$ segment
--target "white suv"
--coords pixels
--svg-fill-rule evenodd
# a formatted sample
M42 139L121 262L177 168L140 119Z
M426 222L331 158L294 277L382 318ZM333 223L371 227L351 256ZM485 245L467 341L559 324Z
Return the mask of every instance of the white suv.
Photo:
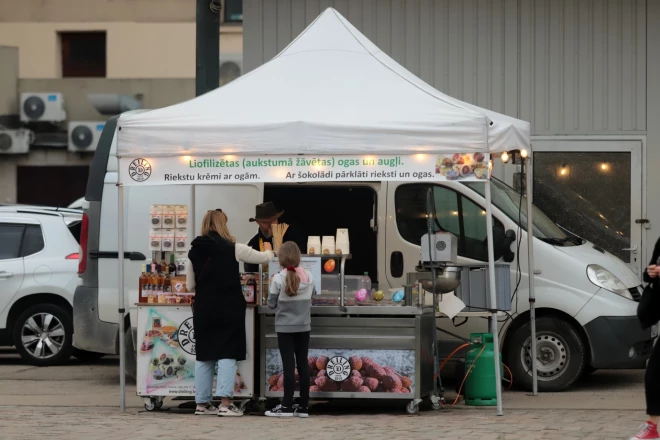
M76 210L14 205L16 206L0 206L0 346L15 346L24 361L30 364L44 366L59 364L69 359L72 354L80 358L94 358L102 355L74 350L72 345L73 331L72 302L77 283L79 242L82 214L81 210Z

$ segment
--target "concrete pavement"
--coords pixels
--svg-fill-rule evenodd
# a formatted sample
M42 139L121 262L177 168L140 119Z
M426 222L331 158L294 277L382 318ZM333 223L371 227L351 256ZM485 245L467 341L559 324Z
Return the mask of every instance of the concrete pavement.
M46 436L51 439L87 440L92 439L192 439L229 438L275 440L341 439L360 440L393 439L508 439L555 439L559 440L582 439L624 439L631 436L642 416L642 412L614 410L603 411L583 410L509 410L504 418L495 416L492 410L455 409L421 413L415 416L396 414L369 414L313 415L308 419L272 419L260 416L226 419L170 411L148 413L132 410L123 415L111 408L40 408L0 407L0 438L29 440Z
M0 439L32 439L46 435L53 439L142 439L165 438L206 439L219 436L246 439L290 440L303 439L348 439L352 440L393 439L620 439L630 438L644 418L643 371L600 371L584 379L572 391L531 397L522 392L506 392L504 396L505 417L497 417L493 408L468 408L461 404L451 408L409 416L399 407L344 407L317 405L308 420L284 420L253 416L230 420L213 417L195 417L189 409L180 409L178 401L166 400L163 412L146 412L135 394L133 383L127 385L127 413L119 414L118 365L116 358L104 359L94 364L83 364L74 360L62 367L38 368L23 365L11 350L0 350Z

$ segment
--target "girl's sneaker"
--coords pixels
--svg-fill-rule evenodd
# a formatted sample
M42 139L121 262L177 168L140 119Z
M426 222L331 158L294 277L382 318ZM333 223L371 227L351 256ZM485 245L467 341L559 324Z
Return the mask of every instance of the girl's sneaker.
M629 440L649 440L660 439L660 434L659 436L657 425L650 422L646 422L642 427L641 432Z
M309 418L308 407L304 407L297 404L295 404L293 408L294 410L294 416L301 418Z
M196 406L195 415L213 415L217 416L219 410L213 404L209 403L210 404L202 405L198 405Z
M228 406L222 405L218 408L218 412L217 415L221 417L238 417L243 416L243 412L233 404L232 404Z
M270 417L292 417L295 415L294 411L295 411L293 407L286 407L281 404L279 404L270 411L265 411L265 416Z

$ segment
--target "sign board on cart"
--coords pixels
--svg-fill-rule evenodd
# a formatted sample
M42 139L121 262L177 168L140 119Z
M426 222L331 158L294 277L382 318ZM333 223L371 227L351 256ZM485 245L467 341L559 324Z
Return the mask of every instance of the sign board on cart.
M431 182L450 180L471 181L487 179L490 175L489 165L490 155L482 153L450 154L373 155L305 156L301 155L256 157L230 155L210 157L146 157L142 158L120 157L120 180L125 185L210 184L225 184L255 182L289 183L294 182L361 181L408 181Z
M314 282L317 294L321 294L321 282L322 278L321 265L322 262L320 257L313 257L305 256L301 258L300 266L307 270L311 275ZM276 274L282 270L277 257L269 262L269 273L272 278Z
M195 335L191 308L187 306L172 306L153 304L139 304L138 309L137 392L138 396L194 396L195 392L194 376L195 366ZM234 397L252 397L254 390L253 360L254 308L248 308L246 312L247 354L247 361L240 362L235 381Z

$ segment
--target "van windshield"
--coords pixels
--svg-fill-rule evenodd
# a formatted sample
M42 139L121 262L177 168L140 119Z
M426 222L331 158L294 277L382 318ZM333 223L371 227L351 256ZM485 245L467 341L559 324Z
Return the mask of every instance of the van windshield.
M499 209L512 220L518 224L525 232L527 228L527 200L512 188L494 177L491 181L491 192L493 205ZM554 245L565 246L578 245L582 244L582 240L565 232L551 220L539 209L533 205L533 233L534 237ZM481 182L463 183L479 194L485 197L484 186Z

